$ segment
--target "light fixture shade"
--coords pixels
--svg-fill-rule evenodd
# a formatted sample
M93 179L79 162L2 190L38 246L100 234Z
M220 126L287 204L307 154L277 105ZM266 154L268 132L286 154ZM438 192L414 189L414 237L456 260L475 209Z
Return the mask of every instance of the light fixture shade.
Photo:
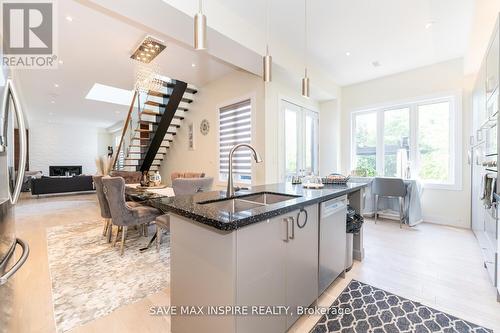
M310 82L308 77L307 76L307 72L303 79L302 80L302 96L306 98L309 98L310 96Z
M271 82L272 78L272 56L271 56L268 54L266 54L263 58L263 78L264 82Z
M197 50L206 50L207 48L207 35L206 16L200 12L194 16L194 48Z

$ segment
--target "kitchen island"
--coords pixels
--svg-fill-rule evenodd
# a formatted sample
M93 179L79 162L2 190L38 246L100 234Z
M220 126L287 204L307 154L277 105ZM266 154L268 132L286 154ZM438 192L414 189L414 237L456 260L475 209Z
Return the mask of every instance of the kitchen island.
M171 242L171 304L178 312L171 318L172 331L177 333L201 331L210 332L285 332L298 318L297 308L311 306L319 296L318 282L320 237L320 204L327 201L346 199L357 212L361 212L364 183L349 183L345 185L326 185L321 189L304 189L301 185L279 184L256 186L246 191L237 192L234 198L226 198L223 191L199 193L195 195L153 199L151 204L170 214ZM354 238L354 258L360 261L363 257L363 229ZM327 254L345 260L345 245L342 252ZM338 232L345 242L345 222Z

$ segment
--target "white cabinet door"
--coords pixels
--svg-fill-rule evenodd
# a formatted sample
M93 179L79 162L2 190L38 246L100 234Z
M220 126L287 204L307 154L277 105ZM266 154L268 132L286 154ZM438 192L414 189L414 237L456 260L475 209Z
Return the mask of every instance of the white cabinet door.
M318 204L306 207L302 210L294 211L285 215L293 222L289 228L289 241L286 245L286 303L290 308L294 315L287 317L287 329L300 317L295 313L298 306L308 307L318 298Z
M278 217L250 225L237 230L237 304L244 306L263 305L274 306L282 306L286 304L285 290L286 254L287 235L286 230L286 223L282 217ZM236 321L237 333L252 333L257 332L268 333L284 332L286 328L286 317L270 316L239 316Z
M486 58L486 92L488 97L495 91L498 86L499 78L499 41L498 26L496 26L493 38L488 50Z

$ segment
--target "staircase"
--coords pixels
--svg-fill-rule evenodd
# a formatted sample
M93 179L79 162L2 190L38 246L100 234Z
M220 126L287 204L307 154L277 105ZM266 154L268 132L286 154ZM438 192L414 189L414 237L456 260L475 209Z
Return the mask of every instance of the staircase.
M113 170L128 171L157 171L160 166L173 142L178 129L181 125L186 113L194 99L197 89L193 86L181 81L163 77L156 77L162 83L162 87L157 91L150 91L146 94L136 92L130 107L122 132L122 136L116 151Z

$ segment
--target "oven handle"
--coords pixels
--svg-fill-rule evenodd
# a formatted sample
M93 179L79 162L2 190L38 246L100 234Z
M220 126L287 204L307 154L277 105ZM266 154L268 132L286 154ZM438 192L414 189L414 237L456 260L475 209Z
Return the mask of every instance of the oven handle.
M29 247L27 243L26 243L22 240L18 238L16 240L16 246L18 243L21 247L23 251L21 256L18 261L14 264L10 270L6 272L3 276L0 276L0 286L6 283L9 278L18 271L21 266L25 263L28 257L29 253Z

